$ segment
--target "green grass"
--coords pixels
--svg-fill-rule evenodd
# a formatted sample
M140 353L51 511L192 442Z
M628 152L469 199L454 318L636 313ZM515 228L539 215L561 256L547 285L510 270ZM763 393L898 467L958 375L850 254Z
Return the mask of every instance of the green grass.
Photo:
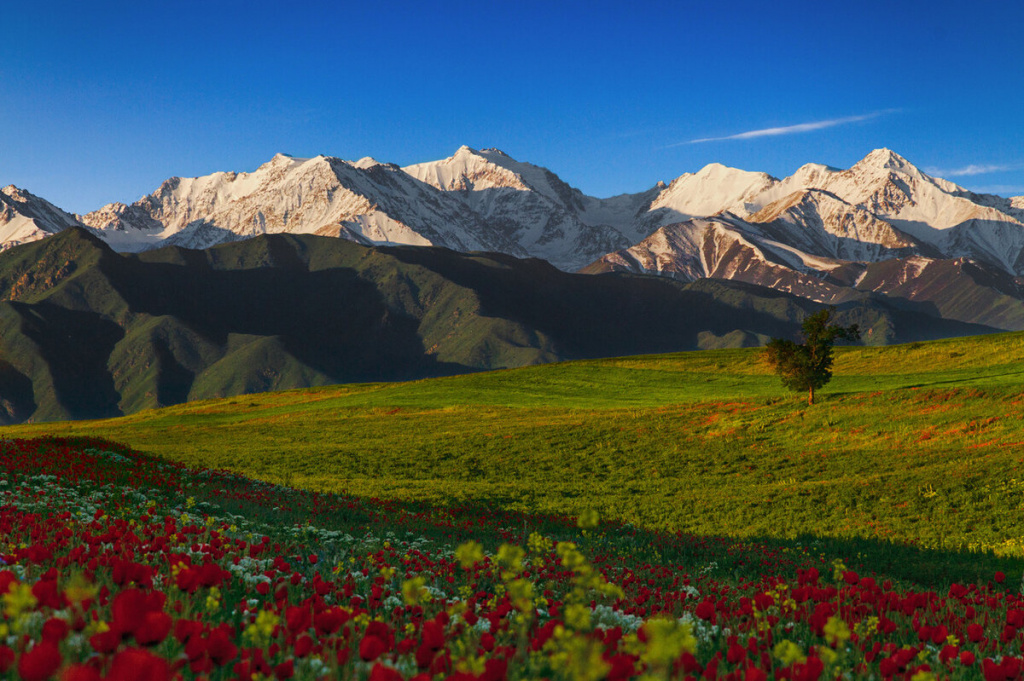
M712 535L789 538L805 535L904 542L955 551L997 547L1005 555L1022 555L1024 528L1024 334L1016 333L878 348L839 348L834 379L810 408L800 395L789 394L759 362L757 350L725 350L575 362L404 383L336 386L191 403L110 420L21 425L0 430L4 437L84 435L104 437L159 456L210 467L221 467L296 486L379 497L445 503L472 501L516 510L574 512L587 508L640 525Z

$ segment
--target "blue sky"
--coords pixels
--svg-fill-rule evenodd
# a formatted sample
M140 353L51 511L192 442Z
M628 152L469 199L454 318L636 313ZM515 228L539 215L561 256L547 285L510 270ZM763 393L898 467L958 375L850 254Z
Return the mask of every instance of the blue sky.
M35 2L5 3L0 12L0 186L14 183L71 211L86 212L113 200L132 202L169 177L252 170L279 151L298 156L325 154L350 159L370 156L402 165L447 157L460 145L500 148L516 158L547 166L571 184L597 197L644 189L713 162L784 176L811 160L846 168L874 148L888 146L916 164L973 189L1024 195L1024 3L1002 2L720 2L361 2L313 1Z

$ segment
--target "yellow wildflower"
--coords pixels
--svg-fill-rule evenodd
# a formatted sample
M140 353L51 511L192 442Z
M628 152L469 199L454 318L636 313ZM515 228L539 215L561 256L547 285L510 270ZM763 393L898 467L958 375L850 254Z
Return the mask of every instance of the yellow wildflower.
M571 542L559 542L556 546L556 554L559 558L563 566L574 571L586 564L586 560L575 544Z
M524 550L520 547L508 544L502 544L499 548L495 558L498 565L507 573L517 574L522 571L523 566Z
M596 528L599 523L599 513L593 509L586 509L580 513L577 521L577 525L579 528L587 530Z
M591 623L591 612L589 607L581 604L569 604L565 610L565 622L571 628L578 631L585 631L590 629Z
M529 535L527 545L530 551L535 554L547 554L553 547L553 541L536 532L534 532Z
M22 612L34 609L38 602L32 592L32 588L28 585L24 583L11 584L7 593L3 594L4 611L8 618L14 618L20 615Z
M428 602L430 598L429 592L425 589L426 580L423 576L418 576L403 582L402 589L403 599L407 605L416 605L424 602Z
M525 612L530 611L532 613L534 593L534 586L531 581L524 579L517 579L508 583L508 591L514 606L519 610Z
M823 662L826 667L830 667L835 663L839 656L837 652L832 649L825 646L818 646L817 649L819 659Z
M220 598L221 593L217 587L211 587L205 602L206 611L210 613L216 613L221 607Z
M482 545L474 541L469 541L458 546L455 552L455 556L463 569L469 570L477 563L483 560L484 554Z
M648 621L642 626L647 636L647 645L640 658L649 665L667 666L674 662L683 652L695 653L697 641L692 632L692 626L688 623L681 623L673 619L657 618Z
M824 627L824 631L826 639L831 646L835 647L844 643L850 639L851 633L845 622L837 616L834 616L829 618Z
M88 582L82 574L76 573L72 577L68 586L63 593L70 603L78 605L85 601L94 599L98 592L95 586Z
M783 639L773 647L773 656L786 666L796 663L804 663L806 659L799 645L787 639Z
M261 647L267 644L273 635L273 633L280 621L280 617L276 614L267 610L261 610L258 614L255 622L249 624L243 632L243 640L256 647Z

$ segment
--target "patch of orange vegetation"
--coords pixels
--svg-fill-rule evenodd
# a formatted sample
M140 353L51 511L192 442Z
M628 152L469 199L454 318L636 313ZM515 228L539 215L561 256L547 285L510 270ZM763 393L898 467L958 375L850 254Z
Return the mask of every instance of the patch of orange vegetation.
M882 391L877 391L869 393L865 393L858 395L855 399L863 400L876 398L882 395Z
M745 411L755 410L758 407L748 402L744 402L714 402L704 403L702 406L708 409L714 409L726 411L732 414Z
M962 405L945 403L943 404L937 404L922 408L911 412L911 415L918 416L925 415L937 412L943 412L952 410L955 407L959 407Z

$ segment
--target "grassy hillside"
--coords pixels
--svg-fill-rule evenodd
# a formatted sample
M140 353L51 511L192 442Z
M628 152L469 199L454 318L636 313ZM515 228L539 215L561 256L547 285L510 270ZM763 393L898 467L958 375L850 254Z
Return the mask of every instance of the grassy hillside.
M302 487L379 497L436 501L477 500L510 509L575 513L587 508L635 523L715 535L793 537L802 534L906 540L948 549L995 548L1006 555L1024 555L1024 480L1017 475L1024 463L1024 334L1017 333L878 348L839 348L834 378L813 408L784 390L758 362L757 350L727 350L574 362L403 383L346 385L191 403L110 420L21 425L0 430L2 436L96 435L182 462L229 469Z

